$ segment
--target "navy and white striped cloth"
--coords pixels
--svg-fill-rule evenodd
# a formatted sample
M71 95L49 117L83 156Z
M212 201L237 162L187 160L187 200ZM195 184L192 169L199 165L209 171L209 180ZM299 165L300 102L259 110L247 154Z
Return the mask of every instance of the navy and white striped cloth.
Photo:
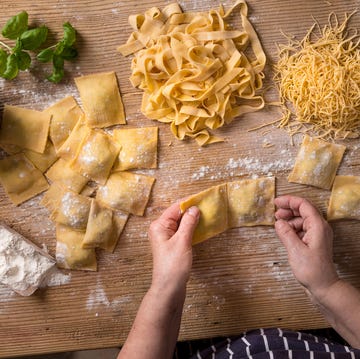
M355 359L360 358L360 350L355 349L336 343L331 343L328 339L305 333L282 330L278 328L272 329L261 329L248 332L242 336L229 338L210 347L196 353L190 359L240 359L244 358L257 359L340 359Z

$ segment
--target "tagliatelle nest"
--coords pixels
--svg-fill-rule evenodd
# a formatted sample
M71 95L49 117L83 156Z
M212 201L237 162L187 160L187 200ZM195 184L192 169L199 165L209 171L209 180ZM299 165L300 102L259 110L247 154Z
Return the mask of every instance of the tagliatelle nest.
M134 87L138 87L144 91L141 111L149 118L170 124L172 133L179 139L195 138L199 145L203 145L224 140L212 135L209 130L216 129L231 122L237 116L263 108L265 100L256 92L262 87L263 71L266 58L257 35L247 17L247 6L244 0L238 0L226 14L223 8L206 12L183 13L178 4L167 5L163 10L152 8L143 14L130 16L129 21L134 30L126 44L117 48L124 56L135 53L132 63L132 74L130 79ZM240 7L240 13L243 30L231 30L225 20L236 7ZM254 58L250 59L244 52L251 48Z
M296 41L290 38L288 45L279 45L279 60L275 67L276 73L275 77L284 111L280 126L289 130L291 134L303 131L311 131L319 137L331 139L338 138L355 138L359 136L360 116L360 60L359 39L356 31L351 35L346 29L348 21L352 15L346 16L343 23L339 24L336 16L332 13L329 17L329 24L322 29L318 26L320 35L313 41L316 24L311 28L302 41Z

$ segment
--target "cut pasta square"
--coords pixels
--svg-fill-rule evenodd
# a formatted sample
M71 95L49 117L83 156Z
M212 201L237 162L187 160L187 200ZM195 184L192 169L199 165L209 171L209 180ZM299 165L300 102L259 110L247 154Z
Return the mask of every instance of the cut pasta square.
M130 172L116 172L111 174L104 186L100 186L97 192L96 198L105 205L111 208L140 216L143 216L150 196L151 190L155 180L155 178L139 174L135 174Z
M16 154L0 160L0 180L12 202L17 205L39 194L48 189L49 185L42 173L22 154Z
M44 113L50 114L52 116L50 124L49 136L51 140L54 145L56 151L58 151L70 134L72 130L78 121L80 117L83 113L73 96L68 96L48 108L44 110Z
M71 168L69 163L60 158L59 160L54 163L49 170L45 173L46 177L50 179L53 182L60 182L63 186L65 188L72 190L73 192L80 193L89 180L87 178L75 171Z
M60 268L78 270L93 271L97 271L97 265L95 249L88 249L82 248L81 242L82 243L85 233L80 231L76 231L66 226L57 223L56 228L56 237L57 241L56 248L56 254L57 266Z
M101 184L105 184L114 163L120 151L120 147L112 141L111 137L104 132L91 130L87 136L83 140L79 147L78 153L75 158L71 163L71 167L78 172Z
M246 226L269 225L274 225L274 214L275 210L273 201L275 196L275 178L265 177L264 178L250 179L245 179L227 183L228 213L228 227L230 228Z
M201 212L199 222L194 232L193 241L193 245L201 242L225 231L228 227L228 216L227 193L226 183L221 185L215 186L201 192L192 196L180 203L180 208L183 213L189 208L193 206L197 206Z
M132 169L149 169L157 167L157 154L158 132L158 127L148 127L146 128L118 129L114 129L113 135L114 139L121 147L121 149L117 160L114 165L113 171L120 171Z
M337 144L330 143L305 135L305 136L295 161L295 165L288 179L291 182L299 183L313 186L325 189L330 189L334 180L336 173L341 161L346 148L345 146Z
M120 93L115 72L109 72L107 73L98 73L75 78L75 82L79 91L86 116L88 126L101 128L119 124L126 124L124 109Z
M24 153L27 158L43 173L56 161L58 157L57 156L53 144L48 139L45 149L43 153L33 152L35 151L29 150L24 150Z
M29 109L22 108L14 106L5 105L1 127L0 134L0 144L7 144L16 145L24 149L28 149L40 153L44 152L48 136L51 116L45 113Z
M128 216L127 214L117 214L112 210L106 207L102 206L99 202L92 198L90 213L85 235L82 244L82 248L94 248L98 247L106 250L112 252L114 251L116 245L120 235L126 223Z
M360 220L360 176L336 176L333 185L328 208L327 213L327 218L329 221L341 219L353 219Z

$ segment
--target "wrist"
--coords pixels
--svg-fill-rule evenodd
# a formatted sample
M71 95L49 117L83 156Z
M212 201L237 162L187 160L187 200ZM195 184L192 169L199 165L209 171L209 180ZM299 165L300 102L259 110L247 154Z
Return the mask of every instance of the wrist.
M307 288L307 292L314 303L320 304L326 301L326 298L330 296L332 292L340 290L341 287L344 283L344 281L337 276L336 276L326 285L324 285L312 288Z
M148 293L156 298L160 301L164 303L170 303L183 305L186 295L186 284L182 285L165 285L162 283L152 282Z

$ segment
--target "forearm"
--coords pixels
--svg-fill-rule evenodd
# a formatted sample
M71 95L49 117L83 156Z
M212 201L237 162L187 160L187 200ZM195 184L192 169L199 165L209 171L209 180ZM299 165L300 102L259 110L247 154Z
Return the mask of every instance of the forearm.
M143 299L129 335L117 359L145 359L172 358L179 331L183 306L185 298L185 288L176 292L167 293L152 286Z
M360 348L360 292L350 284L342 280L338 280L325 291L320 292L313 291L310 296L315 305L318 307L327 320L336 331L352 346L356 348Z

